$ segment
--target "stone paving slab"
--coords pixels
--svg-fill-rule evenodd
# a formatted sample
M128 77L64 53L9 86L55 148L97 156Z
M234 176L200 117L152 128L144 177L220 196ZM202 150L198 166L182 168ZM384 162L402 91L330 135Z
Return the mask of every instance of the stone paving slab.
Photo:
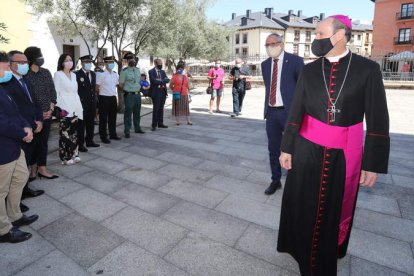
M45 239L49 241L58 249L77 263L84 268L89 267L106 255L122 243L124 239L113 232L103 227L99 224L89 220L77 214L71 214L56 221L42 229L39 232Z
M131 276L140 275L154 275L177 276L188 275L185 271L181 270L157 256L141 248L130 242L125 242L87 270L92 274L115 275Z
M388 214L394 216L401 217L401 213L398 204L397 200L382 196L378 196L367 193L363 191L361 191L358 195L357 203L357 207L367 209L381 213Z
M170 177L175 178L197 184L201 184L203 183L215 175L215 173L192 168L179 165L172 163L156 171L159 173Z
M117 174L116 176L147 187L155 189L167 184L172 178L165 175L160 174L152 172L136 167L131 167Z
M31 183L30 186L37 189L41 189L45 190L45 193L50 196L56 199L59 199L71 193L84 188L86 187L72 180L62 176L58 178L53 180L37 180Z
M197 235L188 235L186 239L182 240L165 258L172 263L193 275L244 275L248 276L255 275L259 275L263 276L268 275L294 275L285 270L269 263L259 260L247 254Z
M140 185L132 184L121 189L113 194L113 198L115 198L125 203L136 207L140 209L155 215L160 215L164 213L181 200L176 197L162 192L156 191Z
M351 276L360 276L364 275L369 276L369 275L382 276L408 276L409 274L390 269L390 268L379 265L362 259L356 257L352 257L351 260Z
M152 158L151 158L136 154L133 154L119 161L131 165L135 167L142 168L148 170L156 170L166 165L168 163Z
M229 215L187 202L182 201L173 207L164 214L163 218L182 226L193 231L209 237L209 238L223 243L230 246L233 246L243 233L248 226L248 222L236 218Z
M113 176L113 175L101 172L102 171L92 171L81 176L74 178L75 181L81 183L91 189L107 194L112 194L118 191L127 185L131 184L131 182L121 178Z
M135 243L141 247L159 256L163 256L173 248L186 234L188 230L152 215L131 207L128 207L117 214L103 222L103 225L123 237Z
M196 158L181 154L179 154L171 152L165 152L157 156L156 157L156 158L164 161L169 162L176 160L180 160L180 164L182 164L188 167L194 167L203 162L203 160L199 158Z
M87 166L99 171L109 174L115 174L126 169L130 167L130 165L122 163L121 162L103 158L99 158L99 159L92 160L84 164Z
M159 191L170 194L188 201L193 202L205 207L212 208L216 206L227 197L228 193L215 189L205 187L195 184L178 180L173 180L166 185L160 188Z
M89 275L84 269L71 259L58 250L55 250L33 263L15 275L18 276L31 276L35 275L48 276L54 276L58 275L63 276L74 276L72 275L81 276L87 276Z
M204 162L196 166L195 168L206 171L208 171L212 172L216 174L220 174L226 176L228 176L239 179L245 179L252 171L251 169L243 168L236 166L225 164L221 162L204 161Z

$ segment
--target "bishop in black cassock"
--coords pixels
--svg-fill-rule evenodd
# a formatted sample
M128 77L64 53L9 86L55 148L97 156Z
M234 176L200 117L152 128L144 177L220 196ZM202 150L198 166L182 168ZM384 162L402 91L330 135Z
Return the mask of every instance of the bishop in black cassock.
M390 143L389 134L389 122L385 91L379 66L374 62L350 52L346 47L352 28L350 20L344 16L332 16L319 23L317 29L317 39L313 42L312 49L315 54L322 57L305 66L298 81L281 147L282 154L280 160L282 167L288 169L288 173L283 196L277 250L292 255L298 263L302 275L337 275L337 259L345 256L350 236L359 185L364 186L372 186L375 182L377 173L387 173ZM363 141L363 126L364 116L366 123L365 145Z

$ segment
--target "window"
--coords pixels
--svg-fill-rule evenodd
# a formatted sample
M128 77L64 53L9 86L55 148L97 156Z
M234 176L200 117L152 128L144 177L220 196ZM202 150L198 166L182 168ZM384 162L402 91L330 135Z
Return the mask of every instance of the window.
M235 37L235 44L240 44L240 34L236 34Z
M294 41L299 41L300 39L300 30L295 30L294 33Z
M399 32L398 42L404 44L402 43L406 43L410 42L411 29L409 28L402 28L404 29L400 29Z
M311 31L306 31L306 42L310 42L311 40Z
M248 48L242 48L242 56L247 56L248 54Z
M310 55L310 45L305 45L305 48L304 57L309 57Z
M361 36L360 33L357 37L357 40L360 41L361 40Z
M413 17L413 10L414 6L413 3L406 3L401 5L401 18L408 18Z
M238 55L239 55L240 51L240 49L238 48L235 49L235 54Z
M248 35L249 34L245 33L243 35L243 43L245 44L249 43L247 42L248 38Z
M297 44L293 44L293 54L298 55L299 51L299 45Z

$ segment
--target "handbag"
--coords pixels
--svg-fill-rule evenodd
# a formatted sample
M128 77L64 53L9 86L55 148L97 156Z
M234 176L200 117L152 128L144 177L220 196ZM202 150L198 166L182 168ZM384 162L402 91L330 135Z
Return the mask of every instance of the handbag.
M181 94L183 86L185 76L183 74L182 77L181 90L179 91L174 91L173 94L173 100L180 100L181 98Z
M250 81L246 81L245 86L245 90L251 90L252 88L251 82Z
M213 94L214 91L212 85L213 87L213 83L210 81L209 85L206 90L206 93L209 94Z

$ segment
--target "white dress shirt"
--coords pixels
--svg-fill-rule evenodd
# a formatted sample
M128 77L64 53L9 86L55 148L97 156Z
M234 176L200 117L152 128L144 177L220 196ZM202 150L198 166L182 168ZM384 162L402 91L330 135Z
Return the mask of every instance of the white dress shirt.
M283 66L284 52L285 51L282 51L278 58L278 73L277 78L276 97L276 105L272 106L269 102L269 106L275 107L279 107L283 106L283 101L280 88L282 71ZM271 80L270 84L272 83L273 79L273 74L274 60L272 57L271 64ZM270 92L269 95L270 97Z
M65 110L69 113L68 116L69 117L77 116L80 120L83 120L83 110L81 102L77 91L78 89L78 85L76 80L76 76L72 71L70 74L71 78L69 79L66 74L62 71L57 71L54 75L54 83L57 95L57 106L64 110Z
M96 74L96 84L99 85L99 96L118 96L117 90L117 86L119 83L119 77L118 73L114 72L110 72L106 70L105 71L98 74Z

